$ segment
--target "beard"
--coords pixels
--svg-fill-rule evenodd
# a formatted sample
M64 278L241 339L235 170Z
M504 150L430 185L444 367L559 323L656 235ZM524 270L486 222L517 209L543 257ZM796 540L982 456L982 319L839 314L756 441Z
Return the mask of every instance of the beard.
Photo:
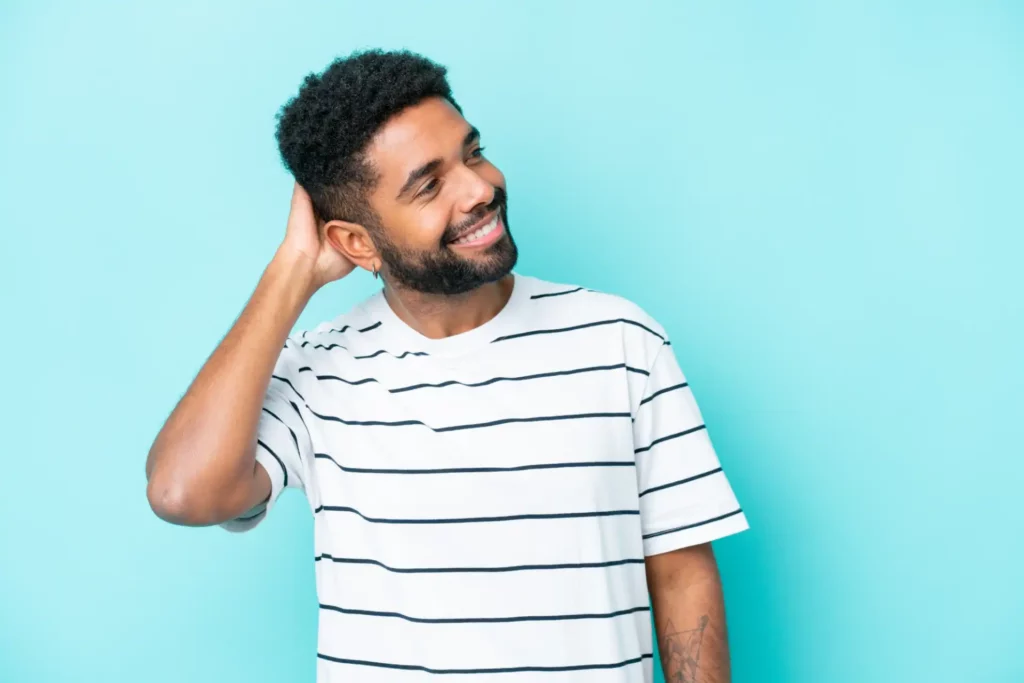
M495 197L491 204L476 212L457 225L449 225L435 250L413 250L396 246L379 224L372 233L386 272L396 285L424 294L451 296L466 293L483 285L497 281L509 274L517 263L518 251L508 227L506 192L501 188L495 188ZM477 258L462 257L447 246L461 230L472 225L494 210L498 212L506 233Z

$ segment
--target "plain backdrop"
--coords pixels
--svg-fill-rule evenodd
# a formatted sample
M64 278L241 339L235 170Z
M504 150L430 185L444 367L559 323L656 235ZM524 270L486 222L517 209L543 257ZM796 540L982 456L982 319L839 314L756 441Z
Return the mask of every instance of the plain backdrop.
M173 527L157 520L145 502L143 460L161 423L244 304L283 233L292 182L280 165L273 137L276 111L308 73L359 47L413 48L449 66L455 93L509 182L510 226L521 248L520 272L624 295L649 310L669 331L753 530L716 544L724 578L736 683L1003 682L1024 681L1021 488L1024 483L1024 274L1024 6L1013 1L531 2L240 2L25 2L0 4L0 265L3 379L0 454L0 680L13 682L249 683L314 680L317 617L310 513L300 494L288 493L265 524L248 535ZM303 328L338 315L375 289L360 273L319 293L299 321Z

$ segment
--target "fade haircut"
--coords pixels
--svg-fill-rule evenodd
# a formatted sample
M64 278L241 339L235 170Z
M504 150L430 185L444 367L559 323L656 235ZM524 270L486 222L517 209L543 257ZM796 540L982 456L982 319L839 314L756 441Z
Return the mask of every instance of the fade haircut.
M461 109L454 99L446 77L447 69L420 55L407 51L367 50L334 60L321 74L308 74L296 95L283 106L278 115L276 138L284 165L310 195L316 214L321 221L344 220L374 227L380 222L366 199L378 180L378 172L366 158L366 149L373 137L387 121L407 108L431 97L445 98L461 113Z

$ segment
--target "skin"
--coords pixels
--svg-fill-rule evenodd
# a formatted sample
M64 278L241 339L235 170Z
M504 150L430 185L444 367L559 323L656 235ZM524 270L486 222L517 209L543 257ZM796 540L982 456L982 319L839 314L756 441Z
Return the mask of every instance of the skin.
M501 172L480 153L479 139L468 138L473 128L450 103L440 98L432 98L402 112L387 123L370 144L367 155L380 173L380 179L368 199L396 246L404 250L422 252L438 248L447 227L471 219L494 201L496 186L505 189L505 179ZM325 225L326 240L350 261L368 270L379 269L384 277L386 297L397 315L414 329L430 338L442 338L470 330L492 318L505 304L511 292L511 277L483 286L463 295L451 296L425 295L402 286L390 279L366 226L342 221L331 221ZM401 191L415 171L436 158L443 162L436 171L419 179L405 193ZM481 262L491 257L479 249L447 245L460 256Z
M270 496L270 478L255 459L256 434L263 397L284 341L313 294L327 283L345 277L357 267L381 271L384 264L366 226L338 220L318 225L308 193L295 185L285 237L240 316L197 375L159 433L146 459L147 495L153 511L164 520L180 525L209 526L240 516ZM467 138L472 128L451 104L434 97L390 119L371 142L366 152L380 179L368 199L395 245L404 250L423 251L440 248L447 227L477 215L494 200L496 186L504 189L505 180L500 171L478 153L479 141ZM384 270L385 294L398 317L425 336L439 338L473 329L493 317L507 302L513 282L508 277L455 297L427 296L393 284ZM403 193L411 173L436 158L443 163ZM463 258L484 261L492 257L483 250L445 245Z
M645 564L649 589L651 594L657 638L666 683L727 683L731 680L730 663L723 593L716 560L709 543L648 557Z
M367 226L343 221L317 222L308 193L295 185L285 235L241 314L200 370L155 439L146 462L148 500L156 515L171 523L189 526L210 526L238 517L270 497L270 478L255 458L256 433L264 395L284 341L313 294L326 284L344 277L357 268L382 272L387 300L397 315L411 327L429 338L441 338L474 329L496 315L506 303L513 287L509 276L456 296L426 295L392 281ZM445 248L482 266L495 257L488 250L444 243L447 228L482 216L485 223L497 188L505 188L504 175L479 152L479 140L470 134L473 129L447 101L433 97L393 117L371 141L366 154L380 176L368 199L395 247L414 254ZM648 558L646 567L667 681L722 682L730 680L721 587L710 546L699 546ZM403 192L412 173L434 159L441 162Z

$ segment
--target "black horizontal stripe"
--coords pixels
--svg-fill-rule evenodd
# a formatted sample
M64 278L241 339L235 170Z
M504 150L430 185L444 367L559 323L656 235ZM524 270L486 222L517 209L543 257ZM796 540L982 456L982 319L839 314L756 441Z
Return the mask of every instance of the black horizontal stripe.
M287 428L292 438L297 453L301 456L301 449L295 431L277 415L266 407L263 407L262 410L270 415ZM293 401L288 401L302 425L305 432L308 436L308 429L302 416L298 405ZM297 390L295 393L298 394Z
M492 343L536 335L554 334L619 323L635 326L645 330L655 336L664 341L665 337L657 332L639 322L623 318L617 318L608 320L598 321L567 327L535 330L507 335L499 337L493 340Z
M370 359L385 354L390 355L397 359L402 359L411 356L428 356L427 352L417 352L407 351L397 355L385 350L380 350L371 354L360 356L353 356L354 359Z
M270 415L280 423L285 426L288 430L293 440L294 446L295 444L296 453L301 453L297 437L294 431L278 416L266 407L262 407L262 411Z
M524 376L506 377L498 377L474 383L465 383L453 380L432 384L426 383L388 390L392 393L400 393L425 388L441 388L456 385L468 387L480 387L507 381L523 381L561 376L567 376L586 373L622 369L639 374L650 375L647 371L629 366L624 363L619 364L587 367L574 369L533 374Z
M477 382L463 382L456 380L449 380L437 383L425 383L389 389L387 391L393 394L402 393L427 388L442 388L450 386L460 386L473 388L486 386L500 382L523 381L560 376L566 376L591 372L607 371L621 369L646 376L650 373L645 370L629 366L624 363L596 366L533 374L523 376L497 377ZM338 381L353 386L357 386L369 383L375 383L380 384L379 380L370 377L354 380L347 379L332 375L316 375L317 380L332 381ZM312 368L306 366L299 368L299 372L313 372Z
M491 473L551 469L603 467L635 467L635 460L621 461L605 461L546 463L500 467L435 468L431 469L366 468L354 467L340 464L328 453L318 453L313 457L329 461L341 470L346 472L368 474L407 474L412 475L431 474Z
M332 375L315 375L316 379L321 380L329 380L338 381L353 386L357 386L369 383L381 383L376 378L365 378L357 380L349 380Z
M313 344L308 340L303 342L300 346L302 348L309 346L312 348L317 348L327 350L331 350L337 348L348 350L348 348L340 344L334 343L323 345L325 344Z
M288 472L279 456L264 442L258 439L257 444L265 449L276 460L282 471L283 475L283 482L282 487L286 487L288 483Z
M411 356L425 356L430 355L425 352L420 352L406 351L399 354L396 354L386 350L379 350L371 354L360 356L352 356L353 359L370 359L385 354L390 355L397 359L402 359ZM349 350L346 346L340 344L332 343L327 345L321 344L314 344L310 347L316 349L330 350L338 348ZM305 347L311 343L307 341L302 343L301 347Z
M638 496L641 497L654 492L670 488L697 480L721 472L723 468L719 467L693 476L654 487L642 491Z
M694 528L719 521L741 514L742 510L738 508L734 511L716 517L685 525L649 534L643 535L644 540L689 529Z
M578 287L569 290L561 291L544 293L532 295L530 298L534 300L543 298L554 297L575 293L583 290L583 287Z
M288 378L272 374L271 378L282 382L286 384L290 387L295 394L305 403L305 398L301 395Z
M688 382L682 382L682 383L662 389L641 400L639 405L641 406L651 401L660 395L684 388L689 387Z
M315 557L315 561L327 561L344 564L370 565L379 567L394 573L406 573L410 574L427 573L499 573L525 571L592 569L645 563L644 558L637 558L591 563L572 563L521 565L494 567L446 567L424 568L398 568L387 565L379 561L365 558L351 558L335 557L327 553L323 553Z
M501 516L454 518L382 518L370 517L351 507L343 506L320 505L313 511L315 515L321 512L345 512L357 515L367 522L387 524L428 525L474 523L486 523L516 521L562 519L590 518L616 516L631 516L640 515L639 510L616 510L581 512L551 513L525 514Z
M290 404L297 416L299 420L302 424L306 434L308 437L309 433L308 426L307 426L299 408L294 401L289 401ZM301 450L298 451L301 457ZM296 445L298 446L297 440Z
M661 443L678 438L706 429L706 425L702 425L663 437L656 439L647 446L634 450L634 454L639 454L650 450L655 446Z
M335 416L321 414L310 408L310 412L315 416L323 420L353 426L387 426L391 427L410 426L427 426L423 422L416 420L392 421L393 422L383 421L365 421L349 420Z
M266 507L257 512L253 514L246 516L236 518L235 521L242 522L250 521L255 519L266 513Z
M561 421L577 419L610 418L632 418L631 414L627 412L588 413L564 415L543 416L516 418L506 418L487 422L439 427L433 427L419 420L383 421L372 420L368 421L347 420L336 416L324 415L310 409L310 412L321 419L351 426L384 426L388 427L421 426L425 427L436 433L440 433L482 428L514 423L527 423L551 421Z
M356 331L363 333L367 332L380 327L382 323L379 321L369 326ZM333 328L328 330L327 333L343 333L350 329L351 329L351 325L346 324L341 329ZM306 335L303 333L303 337Z
M416 665L389 663L335 657L318 652L318 658L337 663L397 670L418 671L438 675L473 675L513 673L557 672L616 669L640 663L647 659L653 659L653 653L648 653L629 659L613 663L607 663L555 666L526 666L502 668L458 669L442 669Z
M578 614L493 617L439 618L415 617L396 612L391 612L346 608L330 604L320 603L320 609L351 615L396 618L415 623L442 624L501 623L563 621L599 619L607 619L642 612L650 611L649 605L640 606L606 613L590 613Z

